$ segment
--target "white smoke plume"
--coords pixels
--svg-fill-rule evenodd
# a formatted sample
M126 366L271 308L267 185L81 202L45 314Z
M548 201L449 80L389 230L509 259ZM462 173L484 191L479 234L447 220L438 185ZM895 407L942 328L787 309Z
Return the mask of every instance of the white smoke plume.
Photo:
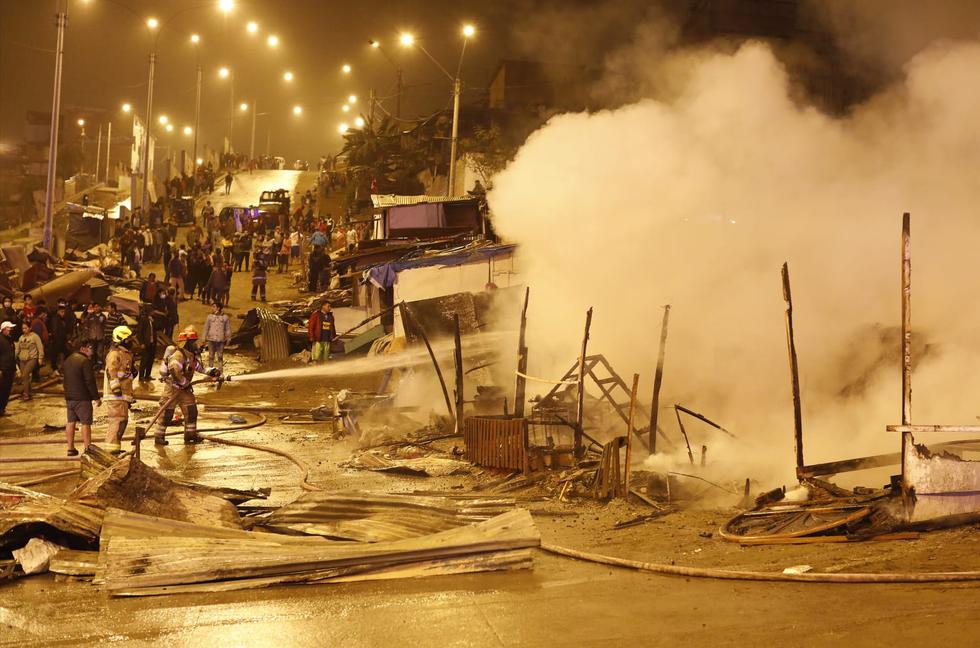
M756 42L731 53L688 57L671 82L680 90L667 101L644 100L612 110L556 116L532 136L496 180L489 198L498 233L520 244L520 269L531 288L529 319L530 374L558 377L577 358L586 308L595 306L590 351L605 354L624 377L641 373L641 398L648 407L663 303L672 305L662 404L682 403L719 421L744 440L711 453L711 458L767 471L767 477L785 479L792 475L792 414L779 269L789 261L795 302L808 463L847 458L870 452L897 451L899 439L884 428L899 421L901 400L897 327L900 323L899 240L902 211L913 213L913 326L917 336L913 422L973 423L980 411L978 284L975 257L980 245L980 123L979 44L937 43L908 62L902 81L839 120L798 102L782 66L767 46ZM676 435L674 419L661 415L665 427Z

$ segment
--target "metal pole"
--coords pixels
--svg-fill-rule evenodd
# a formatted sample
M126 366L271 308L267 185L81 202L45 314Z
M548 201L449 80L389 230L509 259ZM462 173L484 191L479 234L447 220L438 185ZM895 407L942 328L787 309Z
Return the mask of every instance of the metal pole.
M203 69L199 62L197 68L196 94L195 109L195 121L193 137L193 154L192 167L195 180L194 184L195 190L197 189L196 178L196 174L198 154L198 139L200 120Z
M97 157L95 165L94 173L95 177L95 181L98 182L99 173L101 166L101 156L102 134L102 125L100 122L99 129L97 139Z
M255 136L257 113L257 101L253 98L252 107L252 115L251 134L249 154L249 159L254 159L255 140Z
M142 164L143 188L141 204L144 214L149 208L149 184L151 180L149 176L150 134L150 125L152 121L152 107L156 56L155 52L151 52L149 56L149 63L146 113L145 117L144 132Z
M454 79L453 86L453 94L454 96L452 130L448 182L446 196L451 197L455 195L455 189L454 185L455 179L455 168L457 148L458 128L460 101L460 80L458 76Z
M369 122L373 125L375 113L375 106L376 98L375 89L371 88L369 92Z
M234 71L232 70L230 74L230 115L229 138L228 147L229 145L229 153L234 152L233 142L234 120L235 113L234 111L235 107L234 88Z
M911 424L911 397L912 393L911 380L911 256L910 229L910 213L905 212L903 216L901 251L902 257L901 286L902 342L902 425L907 426ZM909 504L908 497L909 491L906 478L906 454L908 450L908 446L912 441L911 433L903 430L902 435L901 483L903 498L908 509Z
M105 175L105 180L107 184L109 181L110 168L111 148L111 141L112 123L111 118L108 124L106 156Z
M56 174L57 153L59 133L61 94L61 85L65 30L67 25L67 10L57 14L56 22L57 26L56 49L50 135L48 169L42 246L51 251L53 240L53 209Z

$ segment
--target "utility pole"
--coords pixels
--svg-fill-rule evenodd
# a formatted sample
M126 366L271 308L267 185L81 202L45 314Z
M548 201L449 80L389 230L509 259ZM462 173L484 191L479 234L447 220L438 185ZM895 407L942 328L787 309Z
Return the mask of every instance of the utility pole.
M149 208L149 185L150 181L149 172L150 138L150 126L152 119L152 106L156 56L155 52L151 52L149 56L149 64L147 94L146 117L143 135L143 149L142 162L143 188L141 205L145 214Z
M111 117L108 123L107 133L105 175L105 180L107 184L109 181L110 168L111 148L111 142L112 122Z
M53 208L55 187L60 115L62 70L64 49L64 37L67 24L67 4L65 10L58 13L56 18L57 30L55 58L54 85L52 105L48 168L42 246L50 251L53 243Z
M452 126L451 147L449 165L448 184L446 194L447 197L453 197L455 190L455 175L457 147L459 114L460 106L460 80L458 76L454 79L453 86L453 115Z
M250 159L254 159L256 122L257 118L257 101L253 98L252 107L252 115L251 132L249 156Z
M230 115L229 136L229 140L228 144L230 153L234 152L233 141L234 122L235 110L234 83L234 70L230 70Z
M401 118L402 95L403 89L403 75L402 70L399 66L396 70L396 111L395 115L397 120Z
M97 157L94 172L95 180L97 183L101 166L101 157L102 135L102 125L100 122L97 140Z
M369 94L369 121L373 127L375 112L375 108L376 98L375 89L371 87Z

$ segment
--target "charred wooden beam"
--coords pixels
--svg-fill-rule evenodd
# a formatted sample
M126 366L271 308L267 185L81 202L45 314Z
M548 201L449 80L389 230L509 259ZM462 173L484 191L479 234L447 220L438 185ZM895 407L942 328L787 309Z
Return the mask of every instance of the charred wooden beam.
M521 316L518 350L518 355L517 372L515 391L515 403L514 415L523 418L526 398L526 378L528 359L528 350L526 343L527 312L529 300L529 286L525 293L525 298Z
M798 479L804 466L802 416L798 360L797 355L793 322L793 310L788 263L784 263L782 267L782 279L783 295L786 306L785 316L787 343L789 358L794 417L794 445L796 464L796 470Z
M591 306L587 312L578 371L577 398L577 409L576 428L574 438L574 449L576 458L581 458L583 454L582 437L584 429L584 403L585 389L584 380L586 368L585 367L590 330L593 312L593 308Z
M669 315L671 306L669 304L664 306L664 312L662 322L657 365L655 371L651 409L651 416L648 445L650 454L656 454L656 440L657 426L659 415L659 404L660 392L662 384Z

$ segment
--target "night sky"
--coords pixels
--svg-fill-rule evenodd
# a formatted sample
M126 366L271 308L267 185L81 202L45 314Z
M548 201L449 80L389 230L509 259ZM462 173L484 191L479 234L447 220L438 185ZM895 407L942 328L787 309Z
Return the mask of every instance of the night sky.
M321 153L336 153L342 143L337 127L355 114L343 115L340 108L350 93L360 97L356 108L366 114L369 88L375 87L380 97L394 93L395 68L367 43L373 38L385 44L404 69L403 116L412 116L450 105L450 82L421 52L407 50L396 43L402 31L412 32L445 67L454 71L462 43L461 26L471 21L479 33L469 44L463 66L464 101L477 99L499 59L513 54L510 23L523 6L535 3L518 1L424 0L329 2L325 0L236 0L234 10L226 16L217 9L217 0L70 0L65 52L63 111L89 107L110 111L117 117L113 128L125 128L130 121L120 112L121 103L129 101L141 115L145 110L147 59L152 40L144 20L151 15L161 20L153 113L168 115L178 128L170 137L182 139L179 129L193 124L196 55L189 34L200 33L200 60L204 70L200 141L216 148L227 130L231 102L229 82L218 77L217 71L222 65L235 69L235 103L259 101L255 152L264 153L268 128L274 154L315 160ZM57 0L0 0L0 141L17 141L23 136L26 110L49 111L51 102ZM251 123L250 113L236 114L235 148L248 152ZM278 36L281 44L273 51L264 42L270 33ZM257 36L248 35L245 24L253 19L260 25ZM290 85L281 79L286 69L296 74ZM351 76L340 73L344 62L353 67ZM304 108L300 118L291 113L296 103ZM394 110L393 99L385 105Z

